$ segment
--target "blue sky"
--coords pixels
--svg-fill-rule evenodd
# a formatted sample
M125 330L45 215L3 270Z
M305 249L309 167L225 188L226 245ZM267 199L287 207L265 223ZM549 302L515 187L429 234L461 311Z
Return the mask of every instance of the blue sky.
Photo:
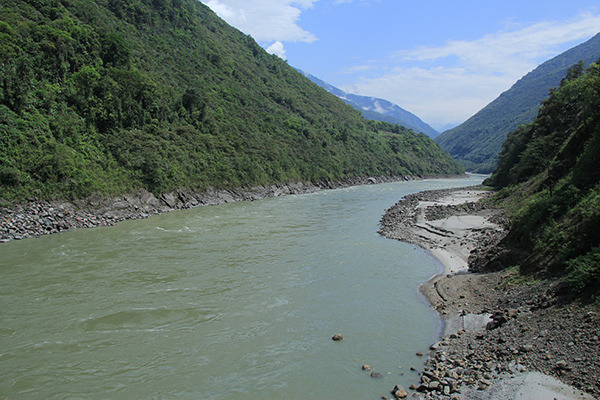
M590 38L600 31L600 5L598 1L578 0L502 0L257 0L201 0L231 25L250 35L267 50L287 60L290 64L350 93L385 98L414 113L438 130L461 123L486 105L539 64Z

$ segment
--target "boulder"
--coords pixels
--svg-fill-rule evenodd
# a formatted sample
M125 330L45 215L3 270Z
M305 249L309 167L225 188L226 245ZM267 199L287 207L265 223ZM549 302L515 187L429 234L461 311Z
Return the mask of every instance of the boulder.
M495 312L492 317L492 321L491 321L486 325L486 329L489 330L493 330L501 326L507 322L508 321L506 317L503 312Z
M170 193L164 193L166 194L162 194L160 198L167 206L171 208L175 208L176 206L176 199L174 195Z
M409 396L408 395L408 394L401 385L396 385L392 391L393 396L397 399L403 399Z

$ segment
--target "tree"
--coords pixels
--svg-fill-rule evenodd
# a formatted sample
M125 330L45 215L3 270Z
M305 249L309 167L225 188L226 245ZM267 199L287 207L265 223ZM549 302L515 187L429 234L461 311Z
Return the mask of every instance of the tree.
M130 49L125 39L118 34L114 33L108 33L102 38L101 43L102 47L100 55L105 65L105 66L124 67L129 64L130 56Z
M583 60L579 60L576 64L572 65L567 71L566 77L561 81L560 85L561 87L565 84L580 77L584 74L585 70L585 64Z

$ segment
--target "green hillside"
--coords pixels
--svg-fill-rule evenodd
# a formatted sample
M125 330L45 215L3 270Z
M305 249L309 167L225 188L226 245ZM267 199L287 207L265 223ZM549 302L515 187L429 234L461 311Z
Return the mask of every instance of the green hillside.
M566 74L568 68L580 61L588 65L600 58L600 33L589 40L573 48L542 64L517 82L507 91L462 124L437 136L435 140L441 147L463 163L469 171L484 173L492 172L496 165L498 154L507 135L520 125L532 122L537 114L541 102L546 99L551 88L557 87Z
M586 71L578 65L569 70L568 76L541 106L539 114L533 123L520 127L508 137L501 152L497 169L486 183L502 189L496 197L513 211L512 224L508 239L509 243L526 251L529 256L522 262L521 271L531 273L542 273L566 279L573 294L593 297L600 295L600 115L600 65L594 62Z
M387 123L366 122L357 111L312 83L276 56L267 54L251 37L247 37L218 18L212 11L197 0L4 0L0 6L0 198L10 202L33 196L40 198L82 198L93 194L113 195L145 188L157 193L183 188L200 191L210 186L220 188L294 181L334 180L350 176L409 174L456 174L464 170L427 137Z

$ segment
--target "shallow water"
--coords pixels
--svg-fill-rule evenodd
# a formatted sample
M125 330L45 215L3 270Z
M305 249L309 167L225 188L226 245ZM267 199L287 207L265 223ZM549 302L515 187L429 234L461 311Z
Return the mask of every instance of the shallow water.
M385 209L407 194L424 190L480 184L481 176L466 178L382 184L174 212L144 220L122 222L115 227L77 230L50 236L0 245L0 398L19 399L374 399L388 393L395 384L409 385L417 380L410 367L423 365L414 352L425 351L438 335L439 319L418 293L418 285L437 272L439 266L427 253L411 245L383 238L377 234L379 220ZM359 367L366 362L384 376L375 380ZM343 333L344 341L332 342L332 334Z

